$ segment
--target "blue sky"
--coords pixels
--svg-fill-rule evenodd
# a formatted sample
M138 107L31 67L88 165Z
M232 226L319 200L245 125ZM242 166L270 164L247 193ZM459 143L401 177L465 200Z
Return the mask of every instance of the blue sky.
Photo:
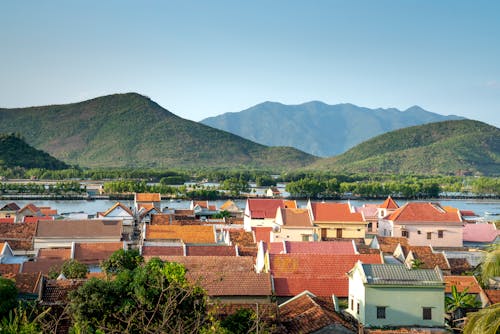
M148 96L175 114L195 121L227 112L236 112L265 101L295 104L316 100L332 104L347 102L366 107L395 107L403 109L416 105L440 114L455 114L500 126L500 1L346 1L185 1L14 1L0 0L0 107L13 107L67 103L119 92L137 92Z

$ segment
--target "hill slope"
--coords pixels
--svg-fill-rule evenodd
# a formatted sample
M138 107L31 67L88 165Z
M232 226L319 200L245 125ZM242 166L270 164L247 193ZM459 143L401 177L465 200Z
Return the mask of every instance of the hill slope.
M454 173L458 171L469 171L489 175L500 175L500 129L478 121L465 120L434 123L402 129L384 134L362 143L345 153L334 158L324 159L313 164L310 168L321 169L328 169L336 171L361 172L416 173L428 174L433 173Z
M374 136L394 130L410 126L453 119L463 119L456 116L444 116L426 111L419 107L412 107L403 112L397 109L374 109L364 108L349 104L328 105L317 101L296 105L288 105L272 102L266 102L237 113L228 113L202 120L201 123L230 132L261 144L273 146L291 146L314 155L323 157L337 155Z
M15 129L23 135L30 144L70 163L91 167L176 167L221 166L298 167L312 162L317 158L292 148L277 147L269 148L223 131L181 118L171 113L146 97L133 93L111 95L73 104L11 109L0 109L0 132Z
M65 169L70 167L64 163L56 159L45 152L38 150L30 146L20 138L14 135L4 135L0 134L0 167L12 168L13 167L36 168L42 168L52 170Z

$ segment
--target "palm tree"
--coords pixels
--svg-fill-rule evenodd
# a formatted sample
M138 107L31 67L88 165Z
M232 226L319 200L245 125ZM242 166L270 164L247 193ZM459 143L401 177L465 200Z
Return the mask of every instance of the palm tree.
M490 278L496 277L500 276L500 244L493 244L490 249L487 253L482 263L480 268L481 282L488 287Z
M470 313L468 315L466 324L463 331L464 334L495 334L499 332L500 326L500 303L497 303L476 312Z

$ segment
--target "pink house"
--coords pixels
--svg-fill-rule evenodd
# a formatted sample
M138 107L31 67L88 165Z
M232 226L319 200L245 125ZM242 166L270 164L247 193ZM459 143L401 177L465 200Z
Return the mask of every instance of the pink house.
M439 203L423 202L410 202L399 208L389 215L379 221L379 234L383 236L403 237L407 239L409 244L413 246L422 246L431 245L434 247L462 247L463 243L463 232L464 224L460 213L458 209L447 207L442 207Z

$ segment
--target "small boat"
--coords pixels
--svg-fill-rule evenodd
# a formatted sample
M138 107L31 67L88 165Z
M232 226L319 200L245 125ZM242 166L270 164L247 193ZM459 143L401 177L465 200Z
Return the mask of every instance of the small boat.
M485 215L492 216L496 216L500 215L500 213L496 212L493 212L485 211Z

